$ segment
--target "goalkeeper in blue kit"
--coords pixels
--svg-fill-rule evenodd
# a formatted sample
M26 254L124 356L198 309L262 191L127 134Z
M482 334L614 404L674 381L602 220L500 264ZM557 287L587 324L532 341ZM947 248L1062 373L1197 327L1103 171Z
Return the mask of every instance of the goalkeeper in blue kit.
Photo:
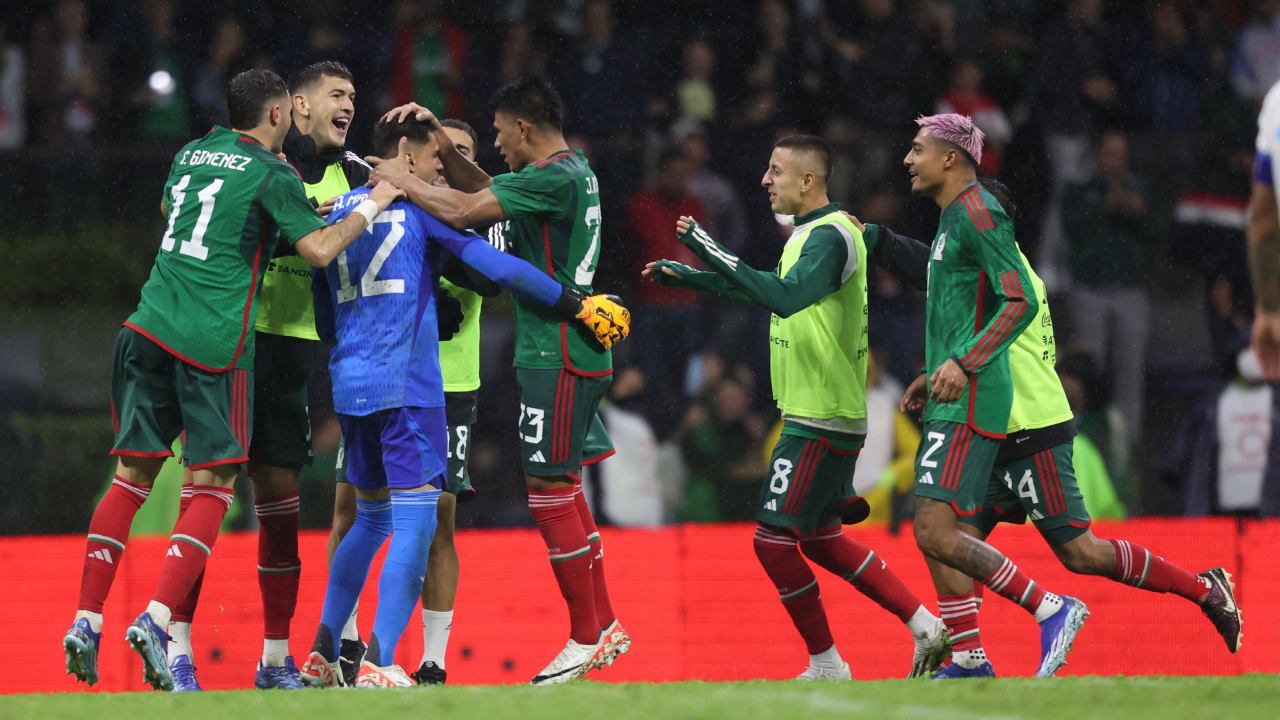
M437 505L446 468L447 436L434 292L440 266L455 256L521 299L585 323L594 337L606 346L625 333L612 320L627 317L627 310L605 296L584 297L522 260L501 253L476 234L454 230L411 203L398 201L379 214L367 201L368 187L339 197L328 220L332 224L355 212L366 216L370 227L325 272L314 275L317 327L322 338L334 345L330 360L334 399L346 445L346 478L356 490L356 520L333 556L321 619L311 653L301 671L303 682L316 687L343 685L338 659L340 631L352 612L375 554L394 532L382 572L374 628L356 679L357 687L406 687L415 683L393 660L396 645L417 605L437 520ZM435 146L429 127L415 120L381 124L375 128L375 147L382 155L403 157L414 172L434 176Z

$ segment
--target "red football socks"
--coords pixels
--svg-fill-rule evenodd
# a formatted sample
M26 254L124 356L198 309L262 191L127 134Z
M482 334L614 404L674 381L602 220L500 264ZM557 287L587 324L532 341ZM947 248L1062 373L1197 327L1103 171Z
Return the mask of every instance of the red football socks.
M940 615L949 632L953 651L966 651L981 648L978 620L979 597L976 591L965 595L940 595L938 603Z
M798 549L795 538L763 525L757 525L754 541L754 548L759 561L778 591L783 604L804 641L810 655L817 655L830 649L835 645L824 608L822 604L816 578Z
M528 488L528 502L531 513L547 547L552 569L569 611L571 627L570 638L579 644L592 645L599 641L601 626L597 619L592 572L591 546L586 536L574 496L579 491L576 486L569 485L545 490Z
M134 516L151 492L151 486L131 483L116 475L99 504L91 520L87 536L86 555L83 566L79 609L101 614L105 600L109 592L128 540L131 526Z
M592 564L591 568L597 620L603 629L612 624L615 618L608 593L605 577L601 536L580 485L575 495L575 503L583 528L591 547Z
M998 594L1023 607L1034 614L1044 596L1045 592L1010 560L1006 557L1000 567L988 577L982 583Z
M203 570L185 597L176 607L171 607L171 622L180 622L191 623L200 597L204 576ZM194 492L194 485L188 481L183 484L180 500L178 520L180 521L190 505Z
M300 577L300 560L298 553L299 496L296 491L278 497L255 500L255 511L259 522L258 545L258 578L264 613L264 638L270 640L284 640L290 637L290 624L296 608Z
M194 490L191 502L176 524L153 600L171 609L177 607L188 595L203 572L225 515L234 498L233 489L208 486L196 486Z
M800 548L805 555L822 567L849 582L862 593L906 623L923 604L870 548L844 535L841 529L837 528L833 531L824 531L820 536L801 539Z
M1211 590L1209 586L1194 574L1153 554L1148 550L1124 540L1108 540L1115 550L1116 566L1111 579L1154 592L1172 592L1199 605Z

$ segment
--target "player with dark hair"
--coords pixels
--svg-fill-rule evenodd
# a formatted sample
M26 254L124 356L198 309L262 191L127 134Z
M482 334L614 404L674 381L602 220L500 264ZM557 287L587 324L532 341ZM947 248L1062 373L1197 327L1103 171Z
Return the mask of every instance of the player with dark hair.
M927 560L956 569L1031 612L1041 627L1041 661L1036 675L1051 676L1061 667L1089 611L1081 601L1046 592L999 551L966 531L960 519L981 512L1001 445L1006 436L1014 396L1007 350L1039 314L1040 306L1032 279L1014 238L1012 221L998 201L977 182L976 171L983 135L967 116L944 114L916 120L920 127L904 160L914 194L931 199L943 210L927 267L926 340L926 372L912 384L903 406L924 408L924 432L916 460L915 537ZM945 620L968 607L940 605ZM990 665L976 664L966 672L989 673Z
M380 580L378 609L368 648L357 675L356 687L403 687L415 684L394 661L395 648L422 591L446 468L447 424L435 317L435 276L449 255L464 261L524 301L554 317L580 321L583 334L606 349L626 334L627 310L603 297L590 298L552 279L528 263L498 251L474 234L453 230L411 203L400 201L375 218L373 224L331 268L315 278L318 327L328 341L336 343L330 358L335 403L346 443L346 477L356 492L356 520L334 554L319 630L301 676L310 685L331 686L344 684L337 654L342 625L350 617L374 556L390 533L392 538ZM433 126L410 119L400 122L380 122L374 132L375 148L424 180L438 174ZM339 198L328 221L339 222L369 191L361 188ZM607 317L596 311L603 306L613 314Z
M581 466L597 463L613 454L613 447L596 410L611 381L612 357L578 328L517 298L515 367L522 397L518 431L531 512L544 540L555 577L570 612L570 638L562 651L531 680L536 685L566 682L609 663L630 647L631 638L616 619L607 591L600 534L581 490ZM530 262L561 282L589 295L600 254L601 209L598 180L580 151L569 149L562 133L560 96L547 81L522 77L502 87L491 97L497 148L512 171L492 178L453 148L443 132L436 133L448 188L433 186L410 174L403 162L374 160L375 176L402 187L413 202L455 228L480 227L508 220L506 236L512 253ZM392 111L387 117L403 117L416 112L419 119L434 123L432 112L412 103Z
M1040 305L1035 319L1009 347L1008 354L1014 395L1007 428L979 511L960 518L963 531L985 540L999 522L1021 524L1029 518L1066 568L1076 573L1098 575L1153 592L1172 592L1197 604L1216 627L1232 653L1239 649L1241 621L1230 577L1222 567L1195 575L1130 541L1098 539L1089 528L1091 521L1073 471L1073 417L1065 392L1055 370L1056 345L1045 286L1021 254ZM926 558L939 595L939 607L952 635L953 661L936 675L939 679L995 675L979 640L978 613L983 585L932 558ZM927 289L930 246L873 223L864 226L869 256L920 290ZM1014 221L1013 199L1008 188L995 179L983 178L979 181ZM905 392L903 412L922 408L923 375ZM971 147L980 161L981 144Z
M128 629L127 642L143 657L145 681L157 689L173 689L167 655L168 631L174 609L187 598L204 569L233 494L233 483L248 455L253 431L255 336L259 283L281 236L312 266L326 267L400 191L381 182L343 222L326 227L306 198L296 172L276 156L292 123L288 108L289 94L282 79L267 70L251 70L233 77L227 93L231 130L219 126L184 147L174 158L161 203L169 221L150 277L142 289L139 305L118 336L113 372L112 405L116 435L111 454L120 458L115 478L91 519L77 618L63 640L68 672L89 683L96 682L103 605L127 541L132 519L147 496L174 440L185 430L183 460L194 476L191 499L176 523L153 599Z
M700 272L667 258L647 265L642 275L662 284L710 292L771 310L770 349L771 386L785 424L770 461L770 476L761 485L754 542L756 556L777 590L810 655L809 665L797 680L849 679L851 670L835 646L814 575L806 558L845 580L905 622L916 643L910 677L934 671L947 652L947 630L870 548L843 534L841 519L856 506L866 507L851 483L867 430L866 380L868 363L866 251L859 229L828 199L827 186L832 158L825 142L815 136L795 135L777 141L762 181L774 213L793 215L795 229L785 245L775 273L753 269L709 236L692 218L681 218L676 227L680 238L712 270Z

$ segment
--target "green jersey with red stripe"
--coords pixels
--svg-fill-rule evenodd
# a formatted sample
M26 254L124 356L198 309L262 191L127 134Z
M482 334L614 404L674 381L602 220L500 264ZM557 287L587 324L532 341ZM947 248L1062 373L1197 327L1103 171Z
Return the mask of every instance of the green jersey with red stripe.
M929 259L926 313L926 372L931 374L948 359L956 360L968 376L968 386L957 400L946 404L929 398L923 419L949 421L968 425L975 432L991 438L1004 438L1008 424L1013 395L1007 350L1037 315L1039 301L1015 240L1012 221L996 198L975 182L942 211Z
M210 372L252 368L258 295L266 267L280 237L292 244L325 224L308 200L297 172L251 136L216 126L209 133L185 146L175 157L163 193L169 221L148 281L143 285L139 307L124 323L186 363Z
M590 296L592 283L600 255L601 208L597 178L581 151L566 149L516 172L495 176L491 188L510 222L505 233L510 252L540 268L560 282ZM515 303L516 331L515 367L533 369L564 369L583 376L602 376L612 373L611 355L578 323L568 324L554 311L516 299Z

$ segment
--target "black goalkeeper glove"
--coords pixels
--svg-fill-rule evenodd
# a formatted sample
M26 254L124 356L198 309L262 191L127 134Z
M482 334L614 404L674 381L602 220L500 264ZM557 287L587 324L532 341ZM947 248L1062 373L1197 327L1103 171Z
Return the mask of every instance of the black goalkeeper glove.
M444 342L450 340L460 329L464 316L461 303L443 288L436 288L436 310L438 326L439 341Z

